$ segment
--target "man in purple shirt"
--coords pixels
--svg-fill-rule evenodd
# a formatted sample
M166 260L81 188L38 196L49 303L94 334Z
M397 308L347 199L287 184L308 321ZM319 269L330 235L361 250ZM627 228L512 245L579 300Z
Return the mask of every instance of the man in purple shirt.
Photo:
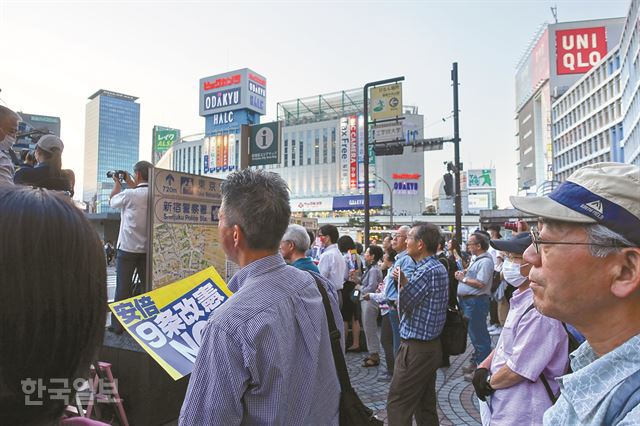
M211 315L203 332L201 344L179 419L179 425L229 425L248 424L281 425L338 425L340 388L332 354L326 314L314 277L310 273L287 265L278 250L279 244L287 228L290 217L288 187L279 175L261 170L246 169L230 174L222 186L222 203L219 214L219 241L229 259L242 267L227 284L235 294ZM335 289L331 283L319 277L327 289L336 324L342 323Z
M479 398L487 404L481 403L481 415L483 425L507 425L518 424L535 425L542 424L543 413L553 404L552 398L557 392L559 387L555 379L565 373L568 365L568 336L560 321L542 315L533 306L533 294L527 276L531 267L521 256L531 243L531 236L527 233L522 233L510 240L491 240L491 247L506 253L502 273L508 284L518 288L510 300L510 309L496 347L486 359L479 364L473 379L473 384ZM546 381L553 395L549 394L545 386Z

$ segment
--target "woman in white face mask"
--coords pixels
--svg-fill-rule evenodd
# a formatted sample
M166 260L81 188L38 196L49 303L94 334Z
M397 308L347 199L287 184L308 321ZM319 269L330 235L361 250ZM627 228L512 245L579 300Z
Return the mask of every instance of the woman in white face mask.
M474 375L473 384L480 402L482 425L542 424L543 412L552 405L552 398L558 391L559 387L555 379L566 372L568 357L568 338L561 322L544 316L533 307L533 294L529 286L528 274L532 266L524 262L522 255L531 243L531 236L527 233L522 233L509 240L492 240L491 245L497 250L503 251L505 255L502 273L508 284L517 288L510 300L510 307L504 327L495 349L478 367ZM553 395L548 393L541 377L546 380Z

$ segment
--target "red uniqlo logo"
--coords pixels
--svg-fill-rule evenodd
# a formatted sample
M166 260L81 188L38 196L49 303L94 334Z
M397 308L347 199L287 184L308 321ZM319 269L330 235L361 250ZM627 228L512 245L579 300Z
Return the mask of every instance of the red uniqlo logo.
M606 27L595 27L593 28L587 28L564 30L556 31L556 54L557 74L581 74L587 72L607 54Z

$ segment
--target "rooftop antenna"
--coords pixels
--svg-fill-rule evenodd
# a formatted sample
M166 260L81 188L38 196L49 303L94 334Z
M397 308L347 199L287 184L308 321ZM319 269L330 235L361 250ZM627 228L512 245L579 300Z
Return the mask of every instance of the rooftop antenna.
M555 23L557 24L558 23L557 12L557 5L555 5L550 7L552 15L553 15Z

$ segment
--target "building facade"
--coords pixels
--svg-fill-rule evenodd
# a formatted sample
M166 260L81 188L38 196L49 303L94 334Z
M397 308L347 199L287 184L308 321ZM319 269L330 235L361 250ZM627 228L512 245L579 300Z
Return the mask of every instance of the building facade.
M622 137L620 141L620 147L625 163L640 165L640 0L631 0L630 6L620 44L621 72L622 112Z
M620 145L623 132L622 116L621 79L620 57L618 48L614 48L599 64L595 66L553 104L552 111L553 133L554 179L562 183L578 168L597 162L610 161L623 161Z
M291 191L292 212L297 216L328 218L355 216L364 206L364 129L362 88L278 103L278 120L282 122L278 163L258 167L280 174L287 182ZM424 207L424 154L422 150L414 152L411 147L406 147L401 155L376 156L370 146L369 177L371 214L388 217L393 206L393 214L397 216L419 215ZM164 156L157 166L184 172L223 178L241 165L242 128L230 126L219 132L206 130L206 136L178 143ZM406 139L422 139L423 117L412 107L406 107L400 133Z
M516 148L519 154L518 169L518 191L543 192L553 188L554 174L552 122L552 103L559 98L586 73L597 64L618 44L626 18L610 18L593 20L546 24L538 30L518 65L516 72L516 109L517 141Z
M113 188L114 181L106 176L107 171L114 170L124 170L132 173L133 166L139 159L140 107L136 97L101 89L89 97L90 101L86 107L83 201L88 204L90 213L107 213L116 211L109 207L109 196Z
M34 149L36 141L41 135L48 134L52 134L60 137L61 125L61 121L59 117L19 112L21 119L18 126L18 133L24 135L17 138L16 142L13 147L14 151L19 152L24 149Z
M561 183L572 173L579 168L596 162L609 161L640 164L640 133L638 129L640 118L639 73L640 35L639 0L631 0L619 45L614 48L604 58L573 85L552 106L554 165L554 178Z

